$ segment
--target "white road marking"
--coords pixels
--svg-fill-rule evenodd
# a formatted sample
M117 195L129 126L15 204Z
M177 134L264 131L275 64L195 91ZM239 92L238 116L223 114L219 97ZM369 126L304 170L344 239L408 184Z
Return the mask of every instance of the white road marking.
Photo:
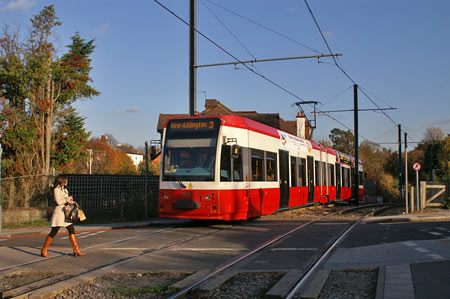
M104 248L101 250L133 250L142 251L150 249L148 248Z
M421 247L417 247L413 249L416 249L414 250L421 252L421 253L425 253L429 252L429 250Z
M172 251L246 251L250 249L248 248L173 248L168 250Z
M428 254L426 255L434 259L443 259L443 257L437 254Z
M319 249L315 248L275 248L271 249L271 251L316 251Z
M429 232L430 234L438 236L442 236L444 234L437 232Z
M417 246L418 244L412 241L406 241L401 243L403 243L403 244L410 247Z
M337 223L327 222L329 223L325 222L318 222L320 223L315 223L312 225L347 225L350 223L346 222L341 222Z

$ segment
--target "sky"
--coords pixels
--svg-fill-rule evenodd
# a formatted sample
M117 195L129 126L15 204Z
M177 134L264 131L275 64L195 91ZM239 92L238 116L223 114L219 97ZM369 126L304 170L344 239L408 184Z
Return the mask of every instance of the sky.
M382 112L359 112L359 141L369 140L396 151L399 123L408 135L408 142L422 141L426 128L438 127L446 134L450 133L450 22L450 0L421 1L417 0L307 0L312 12L332 52L342 54L338 59L341 71L331 58L309 59L256 63L248 65L254 72L242 66L226 66L197 68L197 111L203 111L205 99L216 99L234 111L256 111L260 113L279 113L284 120L294 120L299 110L294 103L300 101L318 101L317 110L326 111L353 109L353 83L359 84L358 103L360 109L396 108ZM102 94L94 98L80 100L74 106L85 119L85 126L93 138L109 133L121 143L142 147L146 141L160 139L156 127L160 113L189 113L189 27L152 0L119 1L107 0L48 1L44 0L0 0L0 22L2 26L18 26L24 31L30 24L29 20L46 6L53 4L61 25L57 30L58 39L54 42L60 56L66 52L71 38L77 31L86 40L94 40L95 50L92 56L92 85ZM330 53L309 12L304 0L197 0L197 29L216 44L197 36L197 65L248 60L318 55ZM313 139L320 140L327 137L332 129L353 130L353 111L318 115ZM182 19L189 21L189 0L160 0L161 3ZM306 104L304 109L309 119L313 119L312 108Z

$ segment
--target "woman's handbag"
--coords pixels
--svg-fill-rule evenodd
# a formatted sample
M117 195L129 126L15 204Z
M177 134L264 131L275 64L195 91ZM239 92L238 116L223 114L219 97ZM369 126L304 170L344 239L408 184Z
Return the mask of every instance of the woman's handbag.
M67 222L84 221L86 218L85 214L76 202L75 202L71 204L66 204L64 208L64 212L65 216Z

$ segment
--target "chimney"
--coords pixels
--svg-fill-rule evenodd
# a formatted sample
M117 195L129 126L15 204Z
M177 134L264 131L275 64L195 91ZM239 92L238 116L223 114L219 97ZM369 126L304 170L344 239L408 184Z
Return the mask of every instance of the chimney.
M298 112L296 119L297 125L297 136L301 138L306 139L306 120L305 116L303 112Z
M205 104L205 110L208 111L212 110L216 105L217 107L218 101L217 99L206 99Z
M108 137L105 135L101 135L101 140L102 142L109 143L108 141Z

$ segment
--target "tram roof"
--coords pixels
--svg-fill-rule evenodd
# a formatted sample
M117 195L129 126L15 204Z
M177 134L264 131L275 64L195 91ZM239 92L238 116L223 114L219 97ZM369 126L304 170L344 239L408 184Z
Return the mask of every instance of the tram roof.
M179 117L169 118L165 125L165 129L168 121L172 119L204 119L217 118L221 120L221 125L231 127L246 129L259 133L270 136L275 138L280 139L279 129L264 124L241 116L233 115L217 115L215 116L203 116L183 117ZM310 142L313 149L328 153L337 156L344 156L351 161L354 161L354 157L325 146L311 140L307 140ZM292 135L292 134L282 131L286 134ZM297 136L295 136L296 138L305 139ZM360 165L362 163L360 159L359 161Z

